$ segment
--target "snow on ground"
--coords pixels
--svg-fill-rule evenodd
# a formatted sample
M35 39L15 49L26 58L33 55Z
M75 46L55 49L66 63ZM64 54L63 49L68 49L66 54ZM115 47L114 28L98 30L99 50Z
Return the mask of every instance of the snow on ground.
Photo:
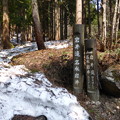
M28 43L25 45L21 46L17 46L17 47L10 50L2 50L0 53L0 120L11 120L14 115L29 115L37 117L38 116L43 115L47 116L48 120L88 120L89 116L87 112L82 108L78 102L77 103L76 97L69 93L66 89L53 86L42 73L32 73L22 65L12 66L8 64L13 56L17 55L21 53L36 50L36 46L35 43ZM46 46L51 44L47 43L46 42Z
M59 49L68 47L73 44L72 43L72 42L68 40L59 40L57 41L49 41L45 42L45 46L48 48Z

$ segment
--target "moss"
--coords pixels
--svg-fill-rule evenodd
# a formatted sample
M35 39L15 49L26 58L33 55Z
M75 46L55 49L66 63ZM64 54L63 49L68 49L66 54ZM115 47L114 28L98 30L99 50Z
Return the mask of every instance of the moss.
M16 47L11 43L10 42L10 47L12 48Z
M14 45L12 44L13 43L7 42L3 45L3 49L9 49L14 48Z
M120 81L120 75L119 71L112 71L113 76L115 79L115 81Z
M99 61L100 60L104 60L103 59L106 54L104 51L104 53L100 53L99 51L98 56Z
M31 69L29 70L33 73L39 72L39 70L37 69Z
M4 65L5 68L10 68L10 66Z
M49 53L49 57L53 57L55 55L53 53Z

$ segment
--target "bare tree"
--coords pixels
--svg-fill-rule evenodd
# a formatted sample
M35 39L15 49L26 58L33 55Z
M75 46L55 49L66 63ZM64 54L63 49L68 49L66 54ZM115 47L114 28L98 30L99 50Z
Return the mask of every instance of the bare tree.
M37 43L38 50L43 49L45 49L45 45L44 44L42 31L41 24L39 16L38 5L37 0L32 0L32 14L34 25L35 34L35 38Z

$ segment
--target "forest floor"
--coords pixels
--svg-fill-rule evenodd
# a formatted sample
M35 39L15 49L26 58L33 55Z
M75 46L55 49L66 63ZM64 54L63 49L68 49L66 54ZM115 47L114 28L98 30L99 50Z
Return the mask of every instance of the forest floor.
M49 49L37 51L34 51L26 53L21 54L17 56L13 57L11 64L14 65L19 65L23 64L34 73L39 71L44 73L50 82L58 86L67 88L67 90L73 94L72 88L73 68L73 58L72 47L67 47L69 48L58 49L60 50L53 49ZM88 113L92 116L93 120L120 120L120 98L116 98L109 96L106 95L101 92L100 99L98 102L91 101L87 96L85 91L84 93L77 96L77 98L80 103L88 112ZM112 54L108 53L100 53L99 51L99 70L102 71L106 70L107 68L113 64L116 64L120 63L120 59L118 55L115 53ZM22 119L22 117L18 116L19 119L17 120L34 120L34 118L25 117L25 119Z

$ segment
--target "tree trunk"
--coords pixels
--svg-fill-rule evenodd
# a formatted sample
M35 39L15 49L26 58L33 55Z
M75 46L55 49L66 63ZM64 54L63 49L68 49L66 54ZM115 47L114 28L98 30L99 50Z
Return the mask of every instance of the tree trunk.
M25 29L22 29L21 34L21 44L25 44L26 42L26 35L25 37L26 33Z
M12 48L12 44L10 43L10 39L9 26L9 17L8 12L9 14L8 9L8 0L3 0L3 33L2 37L3 35L2 39L3 49L8 49Z
M63 38L63 20L64 22L63 17L63 5L61 5L60 8L60 35L61 41Z
M110 32L109 35L110 33L109 37L110 35L109 45L109 49L111 49L112 43L112 4L111 0L109 0L109 4L110 14L110 24L109 22L110 26Z
M32 27L31 24L28 28L28 41L32 41Z
M102 25L103 23L102 28L103 26L103 30L102 33L103 31L102 36L102 42L104 45L105 50L106 48L106 0L103 0L103 5L102 3L103 9L103 20Z
M116 0L115 6L113 19L112 28L112 44L114 39L115 35L115 31L117 22L117 17L118 5L118 0Z
M90 13L91 15L90 10L90 0L88 0L88 23L89 29L89 33L88 37L91 37L91 17Z
M16 26L15 31L16 31L17 39L17 43L21 42L19 40L19 28L20 27Z
M117 18L116 27L115 34L116 32L115 36L116 40L115 42L115 45L117 45L118 37L119 26L120 22L119 24L120 20L120 0L119 1L118 5Z
M55 0L54 0L53 5L53 40L55 40L55 32L56 34L55 27Z
M76 24L82 24L82 0L76 0Z
M67 39L67 33L68 35L67 31L68 32L67 28L68 24L67 26L68 22L67 11L67 9L65 7L64 14L64 39Z
M83 18L84 30L85 38L87 38L87 27L86 14L86 7L87 3L86 5L86 0L83 0L83 6L82 4L83 8Z
M3 46L2 45L2 22L0 22L0 48L1 50Z
M0 21L0 47L1 49L1 44L2 40L1 42L2 38L2 21ZM2 13L2 11L3 11L1 7L0 8L0 13ZM0 6L2 3L2 1L0 1Z
M99 0L97 0L97 17L98 29L98 39L100 36L100 27L99 14Z
M53 26L54 22L53 19L54 21L53 17L55 16L53 16L54 12L54 8L53 10L54 5L53 0L51 0L50 13L50 28L51 26L50 32L51 36L50 39L53 40L54 38L54 34L53 27L54 25Z
M37 44L38 50L45 49L45 45L44 44L42 30L40 21L38 7L37 0L32 0L32 14L34 26L35 33L35 37Z
M55 34L56 32L55 36L55 40L60 40L60 6L58 4L57 0L55 0L55 32L56 30Z

